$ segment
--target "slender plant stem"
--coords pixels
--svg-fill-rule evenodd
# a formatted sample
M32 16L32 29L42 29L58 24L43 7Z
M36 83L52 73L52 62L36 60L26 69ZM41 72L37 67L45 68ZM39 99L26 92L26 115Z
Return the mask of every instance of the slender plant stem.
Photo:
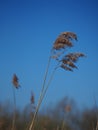
M97 120L96 123L96 129L94 130L98 130L98 118L97 109L97 105L95 96L93 94L95 106L96 119Z
M58 67L58 66L54 69L52 73L48 82L47 86L45 87L47 77L50 64L51 60L51 54L48 61L48 65L47 66L45 75L42 87L39 98L37 106L32 120L31 124L29 128L29 130L33 130L34 129L34 125L37 115L39 109L44 97L46 93L53 78L55 72ZM52 51L51 49L51 53L52 55Z
M62 122L62 126L61 130L65 129L64 128L64 118Z
M48 65L47 66L45 75L42 87L39 98L37 106L33 117L32 121L30 125L29 130L32 130L34 127L34 123L39 109L41 102L40 104L41 100L45 87L45 85L47 77L50 64L51 58L51 56L50 56L48 61Z
M65 129L64 128L65 122L65 113L64 113L62 122L61 126L61 130Z
M56 130L59 130L59 126L58 125Z
M49 58L49 59L46 71L43 84L41 92L40 96L42 94L44 90L47 77L50 64L51 59L51 55Z
M55 73L56 69L54 69L49 80L47 85L43 93L40 104L41 104L46 93L48 89L53 78Z
M40 100L38 106L36 110L36 114L35 116L34 114L35 118L33 118L33 122L32 129L34 129L34 125L35 119L41 104L46 93L48 89L53 78L54 74L56 70L55 68L54 71L52 73L47 85L45 89L44 87L44 90L41 95ZM30 130L31 130L31 129L30 128Z
M13 93L14 105L14 107L13 117L12 124L12 130L14 130L15 126L16 114L16 98L15 93L15 89L16 88L12 87L13 89Z
M98 130L98 122L97 120L96 129L97 130Z

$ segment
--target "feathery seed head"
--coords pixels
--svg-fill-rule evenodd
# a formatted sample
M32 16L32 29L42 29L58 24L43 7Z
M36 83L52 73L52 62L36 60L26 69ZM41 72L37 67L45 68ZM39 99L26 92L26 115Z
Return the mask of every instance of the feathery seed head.
M35 100L33 92L31 94L31 99L30 97L31 104L34 104L35 102Z
M60 34L62 35L62 36L70 40L74 39L77 40L77 35L75 33L71 32L64 32Z
M77 40L77 38L76 34L75 34L71 32L64 32L60 34L54 43L53 48L54 49L56 50L65 49L68 47L72 47L73 45L72 40Z
M78 57L82 57L86 56L82 53L78 53L80 52L76 53L70 53L65 56L66 59L67 57L67 59L72 61L75 62L80 58Z
M62 63L60 67L68 71L73 71L71 68L71 67L66 66L68 65L63 64Z
M84 56L84 54L82 53L70 53L66 55L62 58L61 63L61 68L65 69L66 70L72 71L75 67L76 68L78 67L74 64L79 58Z
M71 110L71 106L70 105L66 105L65 110L66 112L70 112Z
M16 74L14 74L13 77L12 82L16 89L17 87L17 90L20 86L18 80L19 80Z
M70 53L66 55L65 54L65 49L71 47L73 47L73 43L72 42L73 40L77 40L77 35L75 33L71 32L62 32L57 38L53 45L52 51L52 55L51 57L56 60L58 61L60 67L68 71L73 71L74 68L78 68L77 67L75 64L78 60L80 57L84 57L85 56L84 54L79 52L77 53Z

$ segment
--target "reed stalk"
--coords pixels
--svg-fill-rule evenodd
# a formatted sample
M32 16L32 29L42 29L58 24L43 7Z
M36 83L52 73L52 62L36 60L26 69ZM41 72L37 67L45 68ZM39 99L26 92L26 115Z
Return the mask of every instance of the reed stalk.
M39 98L36 109L34 113L34 115L30 125L29 130L33 130L34 129L34 125L37 115L39 109L41 104L44 91L47 78L48 74L48 72L51 60L51 56L50 55L48 62L45 74L43 83L42 87Z
M13 117L12 124L12 130L14 130L15 126L16 114L16 101L15 88L13 87L12 86L13 92L14 105Z
M15 89L18 89L20 86L18 80L19 80L16 74L14 74L12 80L13 87L12 85L13 94L14 106L13 118L12 122L12 126L11 130L15 130L15 126L16 116L16 98Z
M52 80L55 72L58 67L60 67L67 71L73 71L74 68L78 68L77 67L74 63L76 63L79 58L79 57L83 57L85 55L82 53L70 53L66 55L64 55L64 53L67 47L68 48L73 47L73 46L72 40L77 40L77 37L75 33L69 32L64 32L60 34L54 43L52 48L50 58L49 56L47 67L45 73L45 75L43 81L42 87L41 89L39 98L36 109L34 113L34 115L30 125L29 130L34 130L34 126L37 115L40 107L43 100ZM47 78L50 65L50 63L52 58L56 60L58 62L57 67L53 70L52 74L51 74L47 84L46 83Z

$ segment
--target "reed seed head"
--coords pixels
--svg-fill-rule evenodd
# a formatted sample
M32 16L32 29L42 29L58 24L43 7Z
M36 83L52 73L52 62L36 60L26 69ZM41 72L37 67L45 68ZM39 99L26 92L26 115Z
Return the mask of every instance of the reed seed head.
M77 67L75 64L78 60L80 57L84 57L85 56L84 54L79 52L75 53L71 53L65 54L65 52L66 48L73 47L73 40L76 40L77 42L77 35L75 33L71 32L62 32L58 37L54 43L53 46L52 51L52 55L51 57L56 60L58 61L60 67L68 71L73 71L74 68L78 68Z
M54 43L53 48L54 49L56 50L65 49L68 47L72 47L73 45L72 40L77 40L77 38L76 34L75 34L71 32L64 32L60 34Z
M59 66L65 70L70 71L74 71L72 69L64 64L61 64L61 66Z
M76 53L70 53L64 57L73 62L78 62L76 61L80 58L78 57L82 57L86 56L82 53L78 53L80 52Z
M30 97L31 104L34 104L35 102L35 100L33 92L31 92L31 99Z
M14 87L18 89L20 87L19 82L19 80L16 74L14 74L13 77L12 82L14 86Z
M66 39L73 40L73 39L77 40L77 35L75 33L71 32L64 32L60 34L66 38Z
M66 112L70 112L71 110L71 106L70 105L66 105L65 110Z
M65 69L66 70L73 71L74 68L78 68L77 67L75 64L76 60L77 62L80 57L84 57L85 55L82 53L69 53L69 54L64 56L61 61L61 68Z

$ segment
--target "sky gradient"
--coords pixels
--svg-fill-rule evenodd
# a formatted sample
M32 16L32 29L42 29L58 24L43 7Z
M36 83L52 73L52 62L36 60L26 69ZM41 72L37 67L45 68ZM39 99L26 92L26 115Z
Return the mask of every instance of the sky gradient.
M58 69L46 95L43 104L45 106L50 103L54 103L58 101L65 96L67 96L74 99L79 106L84 107L91 107L94 103L94 95L98 105L98 37L97 39L98 33L98 4L97 0L41 0L43 1L37 0L13 0L15 1L7 0L0 0L0 102L10 101L13 102L12 86L12 77L14 73L19 77L19 81L22 87L16 91L17 103L17 107L23 107L30 102L30 95L32 90L35 96L35 100L37 103L39 92L40 92L43 81L44 74L51 48L54 42L58 35L62 32L70 31L76 33L78 37L78 42L75 42L74 47L70 50L67 51L76 52L82 52L86 54L87 58L81 58L77 64L78 70L75 69L74 72L67 72L61 69ZM51 62L51 67L53 64Z

